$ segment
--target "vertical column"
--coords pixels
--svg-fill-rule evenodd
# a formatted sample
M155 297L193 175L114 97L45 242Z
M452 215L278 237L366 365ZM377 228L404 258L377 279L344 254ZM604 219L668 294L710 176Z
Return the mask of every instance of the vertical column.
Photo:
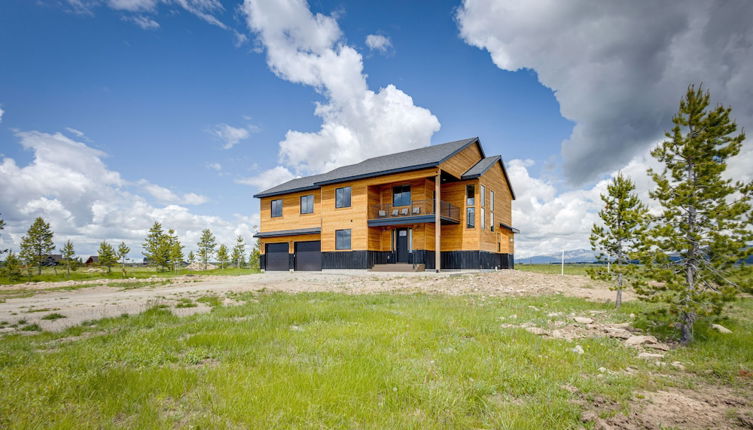
M438 274L441 269L441 197L441 169L438 169L435 179L435 255L435 270Z

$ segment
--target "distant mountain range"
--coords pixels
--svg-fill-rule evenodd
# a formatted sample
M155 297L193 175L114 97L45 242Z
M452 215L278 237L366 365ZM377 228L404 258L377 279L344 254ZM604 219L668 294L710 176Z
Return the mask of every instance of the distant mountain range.
M565 263L591 263L596 262L595 253L589 249L577 249L573 250L565 250ZM516 259L516 263L527 264L544 264L561 263L561 253L558 254L540 255Z

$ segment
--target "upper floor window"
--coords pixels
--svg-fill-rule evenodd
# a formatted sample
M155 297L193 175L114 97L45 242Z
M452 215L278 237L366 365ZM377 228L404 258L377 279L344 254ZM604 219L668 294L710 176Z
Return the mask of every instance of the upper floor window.
M490 214L490 229L491 231L495 231L494 217L494 213L492 211Z
M271 203L271 217L281 217L282 215L282 210L283 206L281 198L277 200L272 200Z
M493 211L494 211L495 207L495 194L493 190L490 190L490 210Z
M480 205L482 208L485 207L485 200L486 192L485 194L486 188L484 185L481 185L480 192Z
M351 207L351 187L344 187L342 188L337 188L335 191L336 208L342 208Z
M480 227L482 230L485 229L485 208L483 207L481 207L480 211Z
M300 197L300 214L310 214L314 212L314 195L306 195Z
M336 238L336 250L351 250L351 229L346 229L342 230L335 230Z
M397 186L393 187L393 206L409 206L411 203L411 187L408 185L401 186Z
M475 186L473 185L467 185L466 188L466 205L469 206L474 206L475 204Z

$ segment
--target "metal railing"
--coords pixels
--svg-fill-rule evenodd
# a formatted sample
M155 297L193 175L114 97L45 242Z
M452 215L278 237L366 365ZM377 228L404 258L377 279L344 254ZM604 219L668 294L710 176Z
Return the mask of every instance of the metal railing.
M428 200L417 200L411 201L409 205L397 206L390 204L369 205L369 219L389 219L427 215L435 215L434 200L430 199ZM460 213L459 208L446 201L440 201L440 216L453 220L459 221Z

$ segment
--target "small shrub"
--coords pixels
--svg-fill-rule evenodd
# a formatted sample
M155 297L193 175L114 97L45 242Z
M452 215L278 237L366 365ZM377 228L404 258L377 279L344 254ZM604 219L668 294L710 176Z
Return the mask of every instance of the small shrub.
M41 327L37 324L35 323L33 324L27 325L21 328L22 331L41 331Z
M44 320L55 320L59 319L66 318L66 316L59 313L52 313L50 314L46 315L40 319Z

